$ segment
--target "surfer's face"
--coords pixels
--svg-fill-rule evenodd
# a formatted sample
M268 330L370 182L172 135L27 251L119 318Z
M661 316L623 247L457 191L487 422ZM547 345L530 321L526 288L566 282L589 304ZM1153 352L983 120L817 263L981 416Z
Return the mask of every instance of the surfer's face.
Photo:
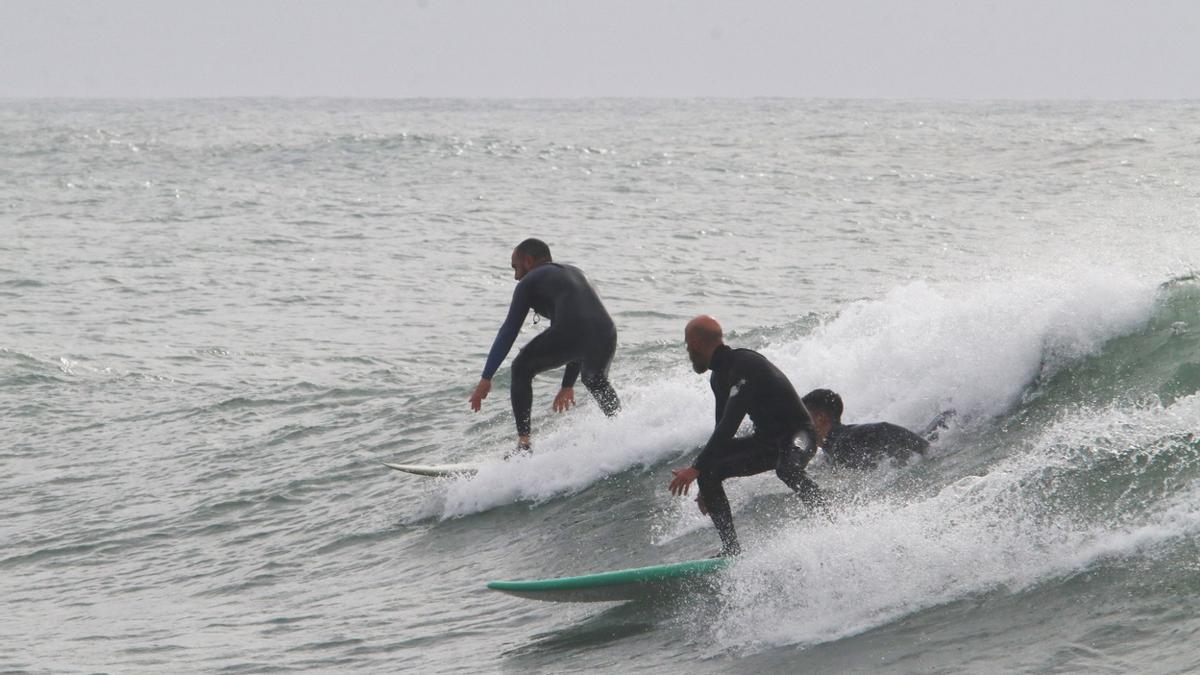
M810 414L815 429L817 433L818 443L823 443L833 425L831 417L825 411L811 411Z
M705 373L709 368L710 355L706 354L694 340L686 340L687 348L687 352L692 364L693 368L696 373Z
M533 261L531 256L520 254L518 251L514 250L511 257L511 266L514 271L514 279L521 280L533 267Z

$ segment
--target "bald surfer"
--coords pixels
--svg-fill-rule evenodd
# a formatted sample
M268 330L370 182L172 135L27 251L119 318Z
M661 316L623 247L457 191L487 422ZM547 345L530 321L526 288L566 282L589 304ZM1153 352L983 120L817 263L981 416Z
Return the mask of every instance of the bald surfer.
M554 262L548 244L530 237L517 245L511 253L511 265L517 282L507 316L492 344L481 378L469 399L472 410L478 412L491 389L491 380L510 350L530 310L551 321L551 325L522 348L512 363L511 400L518 436L517 452L528 452L531 446L532 379L539 373L565 365L561 386L553 401L553 410L561 413L574 405L574 384L579 377L606 415L613 416L621 409L619 399L608 379L607 372L615 352L617 335L615 326L593 287L578 267Z
M724 344L722 327L712 316L702 315L694 318L684 327L687 351L695 372L702 373L711 370L710 383L715 399L716 425L708 441L691 466L674 470L669 489L676 496L688 493L691 483L698 480L697 502L702 512L710 516L722 541L721 556L735 555L740 552L730 505L722 484L728 478L754 475L772 470L811 508L822 504L819 488L805 473L805 467L816 451L814 428L797 392L784 374L761 354L748 349L734 349ZM752 435L734 438L737 431L747 414L755 426Z

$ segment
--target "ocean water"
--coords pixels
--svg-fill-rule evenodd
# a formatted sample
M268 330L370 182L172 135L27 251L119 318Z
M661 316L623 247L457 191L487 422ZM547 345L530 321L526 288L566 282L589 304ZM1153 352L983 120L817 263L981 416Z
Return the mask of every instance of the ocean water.
M0 101L0 672L574 672L1185 673L1200 669L1200 434L1200 104L765 100L388 101L342 100ZM817 459L809 474L835 496L831 519L811 518L770 474L727 483L746 551L708 593L617 606L534 603L486 591L488 579L556 576L709 556L719 545L709 522L665 487L712 428L712 396L683 353L682 324L698 312L718 316L731 344L761 349L803 391L823 385L843 393L848 422L887 420L917 428L949 407L959 413L923 462L867 472L837 471ZM480 414L466 404L513 289L508 251L527 235L548 240L557 259L581 265L601 293L621 332L611 376L625 409L609 421L580 388L576 410L551 413L556 374L535 381L534 456L501 462L513 442L506 364ZM472 479L427 480L387 471L379 462L481 462ZM526 323L518 347L546 325Z

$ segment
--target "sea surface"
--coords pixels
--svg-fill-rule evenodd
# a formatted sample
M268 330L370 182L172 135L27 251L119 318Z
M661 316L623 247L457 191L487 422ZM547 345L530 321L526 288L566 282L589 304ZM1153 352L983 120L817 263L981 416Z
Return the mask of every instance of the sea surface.
M23 673L497 672L1184 673L1200 670L1200 183L1200 102L979 102L759 100L0 100L0 671ZM485 590L486 581L568 575L711 556L719 540L691 500L669 495L670 468L686 465L712 429L712 395L684 354L682 325L699 312L718 317L732 345L759 349L785 371L800 392L827 386L844 395L848 423L885 420L917 428L945 409L958 412L923 461L862 472L836 470L817 457L809 474L834 496L832 518L808 514L772 474L727 482L746 553L708 591L625 605L536 603ZM620 336L611 376L625 409L609 421L580 386L574 411L552 413L557 372L535 382L534 455L503 462L514 441L505 364L480 414L466 404L513 291L510 249L529 235L547 240L556 259L582 267L615 317ZM380 462L480 462L476 478L434 480L394 473ZM546 327L528 320L517 346Z

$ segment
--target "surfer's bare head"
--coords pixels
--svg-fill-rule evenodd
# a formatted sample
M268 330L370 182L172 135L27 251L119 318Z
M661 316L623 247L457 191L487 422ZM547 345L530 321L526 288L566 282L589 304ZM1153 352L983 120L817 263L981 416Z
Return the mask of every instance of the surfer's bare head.
M511 265L514 272L514 278L519 281L533 268L543 263L552 261L549 245L538 239L530 238L523 241L514 248L511 258Z
M713 317L706 315L700 315L689 321L685 328L685 342L687 346L687 351L695 372L700 373L706 372L710 367L712 355L717 348L723 344L723 332L721 326Z

